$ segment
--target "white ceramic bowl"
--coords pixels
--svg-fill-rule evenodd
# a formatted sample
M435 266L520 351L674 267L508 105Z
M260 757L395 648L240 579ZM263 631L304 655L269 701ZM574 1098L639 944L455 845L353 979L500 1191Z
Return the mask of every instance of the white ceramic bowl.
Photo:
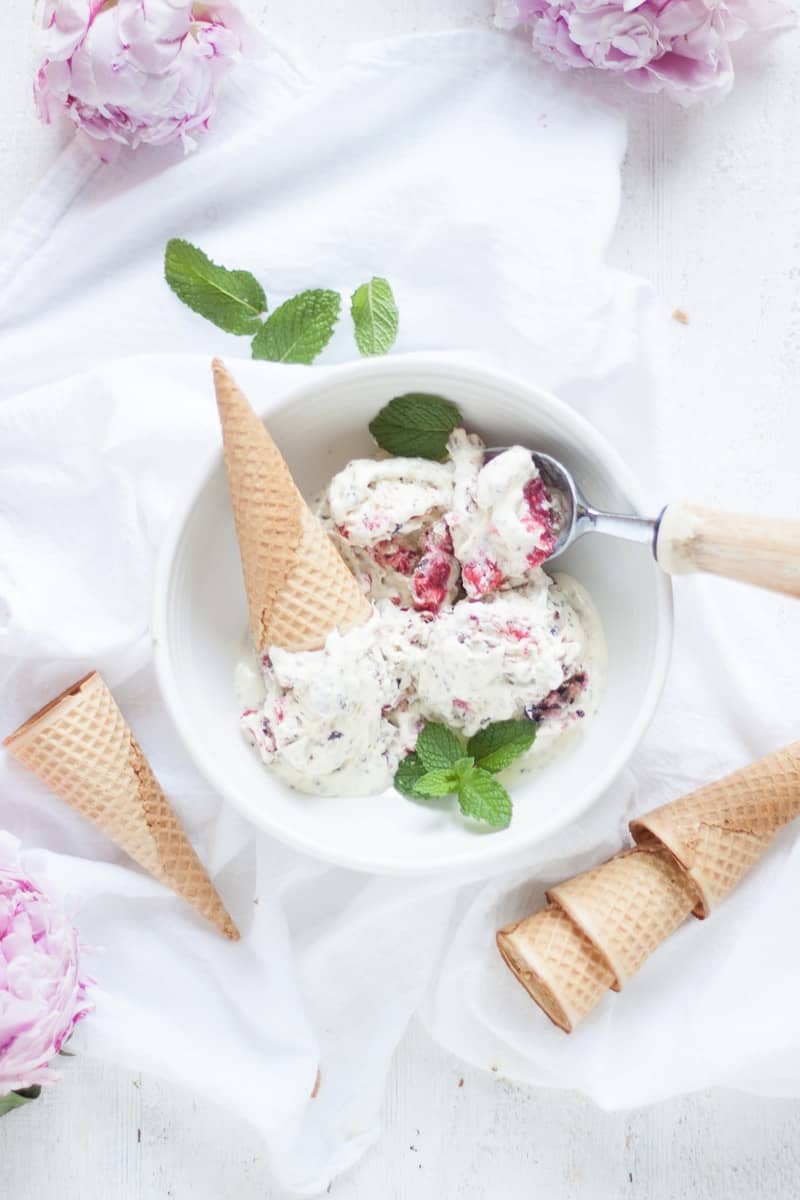
M513 790L514 815L510 828L501 832L476 831L456 815L410 802L391 790L378 797L316 798L293 793L265 768L239 731L234 675L237 646L247 625L246 602L221 451L167 532L157 576L154 621L157 668L164 699L193 759L212 785L260 829L313 856L355 869L394 874L489 871L580 816L621 771L650 721L662 689L670 651L672 621L670 585L645 547L599 537L585 537L557 563L587 587L602 615L608 646L608 677L599 712L575 747ZM248 398L267 420L304 494L312 496L351 458L375 453L367 423L391 397L414 391L441 394L459 404L467 427L494 445L522 443L551 453L570 467L583 490L596 504L620 511L640 511L637 486L617 454L589 424L551 395L501 372L414 354L364 361L322 374L276 405L257 392Z

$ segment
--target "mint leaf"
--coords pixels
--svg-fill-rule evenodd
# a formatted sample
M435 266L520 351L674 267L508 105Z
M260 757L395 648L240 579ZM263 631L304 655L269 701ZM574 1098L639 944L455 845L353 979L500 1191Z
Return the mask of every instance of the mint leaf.
M415 795L415 784L426 773L426 769L415 752L406 756L398 765L394 779L394 786L401 794L411 797Z
M278 362L310 364L327 345L339 316L341 299L338 293L330 290L307 290L289 299L274 311L255 336L252 343L252 358Z
M38 1085L12 1092L6 1095L0 1097L0 1117L17 1108L39 1097L41 1089Z
M418 779L414 786L414 793L418 796L440 797L450 795L456 791L459 785L459 778L451 768L428 771Z
M534 742L537 728L535 722L524 720L507 720L491 724L474 735L468 742L468 753L472 755L478 767L493 772L501 771L517 758L528 751Z
M472 771L474 764L474 759L469 756L465 756L454 763L451 769L453 774L458 782L464 778Z
M413 393L392 399L377 415L369 425L370 432L380 447L394 455L440 460L445 456L449 436L453 429L461 424L461 414L454 404L437 396L419 393Z
M443 725L428 721L419 734L416 746L416 754L427 771L447 770L451 768L464 757L464 746L458 737L450 730Z
M498 829L506 828L510 824L512 813L512 801L506 789L487 771L476 766L461 782L458 791L459 804L463 813Z
M351 315L353 320L355 341L362 356L385 355L395 342L398 330L399 312L389 283L383 278L376 277L358 287L351 297Z
M267 310L267 302L263 289L253 275L243 270L229 270L212 262L203 251L183 239L171 239L165 247L164 270L166 281L175 294L191 309L227 332L235 334L254 334L261 326L260 315Z

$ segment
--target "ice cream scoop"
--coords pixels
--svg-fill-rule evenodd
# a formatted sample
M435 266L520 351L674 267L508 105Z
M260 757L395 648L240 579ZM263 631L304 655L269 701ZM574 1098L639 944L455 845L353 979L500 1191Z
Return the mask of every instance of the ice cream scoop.
M604 512L589 503L564 465L547 454L531 451L532 459L546 488L553 494L552 529L556 541L547 559L558 557L576 540L588 533L596 532L649 545L658 564L670 576L704 571L780 592L800 597L800 520L729 514L685 502L671 503L655 518ZM494 447L486 451L487 462L506 448Z

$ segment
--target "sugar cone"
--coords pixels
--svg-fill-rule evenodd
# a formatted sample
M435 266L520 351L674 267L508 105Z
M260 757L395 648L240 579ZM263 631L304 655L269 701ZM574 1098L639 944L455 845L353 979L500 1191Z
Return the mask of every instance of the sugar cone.
M634 840L642 847L663 846L671 852L696 885L699 896L695 914L704 918L723 900L761 856L779 830L800 813L800 741L778 751L726 777L632 821L630 827Z
M272 645L291 650L319 649L335 627L345 629L367 621L372 611L369 603L334 545L304 501L277 446L223 364L215 359L212 365L223 438L225 461L246 588L253 639L260 654Z
M605 863L549 890L548 899L562 908L598 950L614 975L614 990L620 990L658 946L688 917L698 899L695 885L667 850L628 850Z
M520 982L552 1021L566 1032L570 1032L591 1011L614 982L614 974L595 947L560 907L552 905L498 932L497 944L502 957Z
M32 771L73 808L87 818L156 879L182 897L225 936L235 941L240 935L152 773L139 746L104 681L97 673L90 673L52 701L4 740L10 754Z

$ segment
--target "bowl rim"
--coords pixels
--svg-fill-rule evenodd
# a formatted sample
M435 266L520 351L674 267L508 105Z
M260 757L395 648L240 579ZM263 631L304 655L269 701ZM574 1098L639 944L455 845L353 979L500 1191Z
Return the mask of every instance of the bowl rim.
M193 763L207 782L256 828L297 851L326 862L357 871L390 876L422 877L445 872L495 871L581 818L619 776L647 731L656 711L670 664L673 636L673 601L670 577L664 572L656 581L656 640L648 685L636 717L604 768L586 786L580 806L563 815L559 808L526 836L521 834L511 841L477 838L473 847L419 862L349 854L336 848L326 853L320 843L272 819L272 811L267 804L259 821L227 782L225 773L195 735L172 668L168 616L174 563L184 532L196 504L222 460L221 440L200 464L183 500L176 505L164 533L154 572L152 623L154 664L160 693L173 723ZM254 406L261 419L314 396L321 388L369 375L377 380L401 370L423 370L440 375L443 390L459 375L466 382L504 388L553 408L567 438L573 430L584 449L610 472L638 515L645 509L642 488L616 449L591 423L554 394L506 370L470 360L469 355L416 352L351 362L327 368L321 378L305 378L276 398Z

